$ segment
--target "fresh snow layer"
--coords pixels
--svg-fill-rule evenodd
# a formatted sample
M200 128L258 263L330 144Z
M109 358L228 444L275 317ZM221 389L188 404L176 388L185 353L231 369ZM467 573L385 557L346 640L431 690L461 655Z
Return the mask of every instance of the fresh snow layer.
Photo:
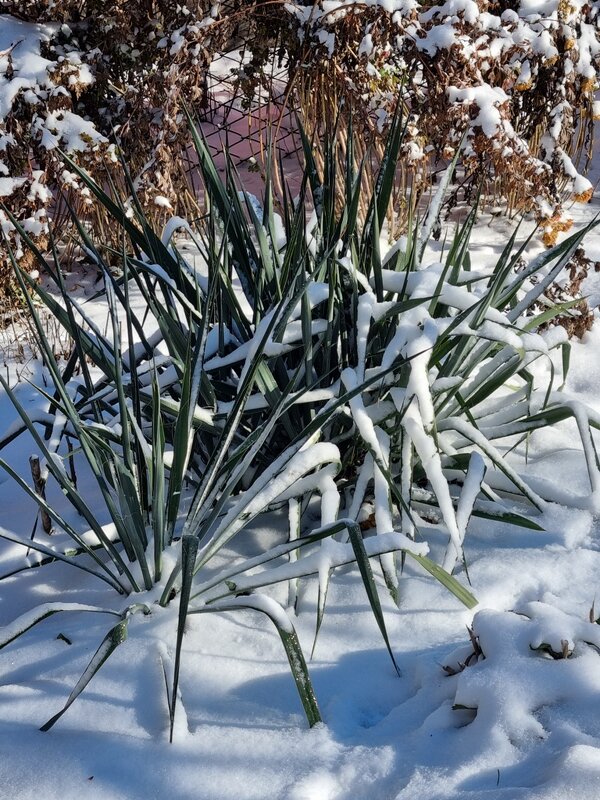
M50 85L47 70L53 63L42 57L40 51L40 42L50 40L56 26L47 24L35 25L4 15L0 15L0 119L4 119L10 110L14 99L19 92L39 86L46 87ZM10 80L4 76L9 55L12 59L12 68L17 77Z

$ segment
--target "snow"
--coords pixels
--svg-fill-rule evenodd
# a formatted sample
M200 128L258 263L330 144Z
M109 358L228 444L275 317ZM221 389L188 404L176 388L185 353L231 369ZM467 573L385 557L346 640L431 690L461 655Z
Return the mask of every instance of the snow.
M97 131L93 124L70 111L62 110L48 113L42 125L40 120L42 146L49 151L61 146L65 148L67 152L74 152L86 150L90 141L107 141Z
M509 99L505 92L499 88L484 84L480 86L464 88L450 87L448 91L450 101L471 104L475 104L479 110L473 121L473 126L479 126L487 137L492 138L501 126L502 122L499 106L506 103Z
M50 86L48 69L53 63L40 55L40 42L48 41L53 34L55 26L47 24L33 25L5 15L0 15L0 119L5 119L18 92L39 86L44 87ZM9 80L6 75L9 53L12 57L13 69L17 76Z

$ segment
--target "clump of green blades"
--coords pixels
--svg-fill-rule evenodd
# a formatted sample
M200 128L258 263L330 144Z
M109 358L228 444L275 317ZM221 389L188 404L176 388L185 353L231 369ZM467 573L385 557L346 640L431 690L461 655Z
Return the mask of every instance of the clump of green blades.
M75 217L81 245L103 275L109 331L103 334L82 303L65 290L54 242L52 274L59 299L13 265L29 306L51 387L37 389L47 402L45 412L30 416L5 380L0 378L22 422L0 441L0 448L28 430L50 474L82 519L79 528L28 486L26 480L1 458L0 464L51 518L58 532L50 544L6 532L1 535L39 552L42 563L58 560L88 572L124 596L137 596L124 610L108 610L118 617L61 711L45 724L45 731L59 719L126 635L130 619L138 612L148 614L178 598L179 618L172 674L167 683L172 737L185 622L188 615L250 609L267 615L279 631L309 724L321 721L306 663L290 617L263 588L286 580L293 606L299 578L319 575L317 633L323 617L330 576L338 566L356 561L373 612L395 666L370 559L378 559L391 596L399 602L399 573L406 557L413 559L470 608L477 600L451 573L461 563L467 522L474 515L541 530L534 517L546 503L513 468L493 441L517 437L575 414L593 490L600 475L590 430L600 419L564 401L552 386L535 387L528 365L549 352L542 338L529 330L565 308L527 317L536 301L569 261L587 231L574 235L517 273L516 231L495 265L482 275L470 270L469 241L476 210L458 230L443 264L422 269L426 242L438 218L446 185L444 180L423 225L414 225L405 247L381 256L380 241L403 135L403 122L398 117L391 128L381 169L363 224L358 221L363 167L355 168L350 136L343 176L334 144L325 147L325 167L320 173L303 134L306 169L298 199L285 192L277 215L268 175L261 209L242 191L231 162L223 182L196 127L191 127L206 190L208 215L192 228L181 220L159 237L146 221L131 182L131 209L106 192L72 161L66 160L123 232L119 251L97 244ZM289 514L289 539L244 561L235 559L215 574L214 560L259 514L284 508ZM102 525L65 467L65 439L76 442L78 460L87 466L112 527ZM65 365L57 363L33 298L45 305L73 339L73 352ZM1 648L52 613L107 610L55 603L31 612L0 633ZM428 558L422 516L434 510L450 539L441 565ZM190 264L171 238L176 227L185 228L202 267ZM374 535L364 538L358 522L364 499L375 498ZM320 501L321 525L307 530L301 513L312 497ZM45 269L45 259L21 228L21 237ZM177 552L177 566L165 569L165 552ZM343 203L335 193L343 185Z

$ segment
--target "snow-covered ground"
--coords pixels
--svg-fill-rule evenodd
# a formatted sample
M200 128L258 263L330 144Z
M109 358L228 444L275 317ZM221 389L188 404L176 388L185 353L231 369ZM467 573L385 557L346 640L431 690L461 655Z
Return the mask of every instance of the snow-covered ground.
M594 602L600 615L600 525L590 512L555 505L545 514L546 531L529 531L485 520L471 521L464 544L470 578L479 606L470 612L421 569L408 563L401 581L400 610L381 592L391 643L402 673L398 678L384 647L356 567L337 570L332 579L325 616L310 670L325 723L308 730L280 641L269 622L252 613L191 617L185 638L181 694L174 744L168 744L168 713L162 664L174 649L177 608L132 620L128 641L116 651L62 720L47 734L37 730L63 704L110 624L105 615L57 614L0 651L0 785L5 798L71 799L278 800L477 800L489 798L562 800L568 796L597 800L600 789L600 627L588 620ZM56 564L3 580L0 584L0 626L39 604L55 600L109 606L107 590L65 566ZM585 465L569 423L530 437L526 468L530 475L557 479L574 492L587 481ZM600 412L600 324L580 342L574 341L567 391ZM0 473L0 527L27 535L33 526L36 511L6 475ZM482 218L473 239L474 267L495 255L508 237L506 220ZM302 585L296 627L305 653L311 650L316 614L316 582L307 579ZM253 525L246 534L247 545L268 544L277 534L277 518ZM27 475L31 443L21 438L6 448L3 456ZM14 566L17 548L4 544L0 549L0 575ZM592 205L572 210L578 226L591 218L600 205L598 196ZM0 396L0 418L3 430L15 416L9 400ZM600 302L600 276L593 274L585 287L594 305ZM600 260L600 233L593 233L587 243L587 254ZM432 554L440 558L447 538L431 531ZM468 630L472 625L486 658L473 657ZM24 382L19 389L22 403L33 402L35 392ZM536 649L543 644L572 657L557 659ZM525 452L517 449L513 457L524 462ZM275 592L285 604L285 586Z

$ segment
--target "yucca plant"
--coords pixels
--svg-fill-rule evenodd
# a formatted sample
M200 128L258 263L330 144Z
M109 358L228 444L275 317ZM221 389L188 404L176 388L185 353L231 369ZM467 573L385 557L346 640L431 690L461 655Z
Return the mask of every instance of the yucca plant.
M263 588L287 580L292 607L300 578L318 575L317 633L323 617L331 574L340 565L357 562L374 616L394 661L370 559L378 557L388 591L399 602L399 573L408 555L470 608L477 600L451 573L462 560L466 527L472 513L540 530L534 517L548 502L515 471L495 441L525 434L575 412L594 489L599 472L589 427L598 421L545 386L540 399L528 367L536 358L548 356L549 344L531 329L564 307L527 318L527 312L573 255L585 232L572 237L515 274L524 246L515 251L516 231L496 264L482 274L470 270L469 241L475 211L457 232L444 263L425 267L425 245L439 215L445 180L423 224L415 224L406 248L381 252L382 231L404 127L399 116L394 122L364 224L357 224L361 174L348 147L342 211L334 192L339 161L334 144L325 144L325 171L318 170L305 137L306 170L298 199L285 194L281 216L276 213L268 179L263 204L239 190L232 164L223 183L199 133L191 126L204 179L208 214L193 227L175 218L159 237L145 219L131 182L128 205L111 196L65 157L123 234L120 251L99 245L76 220L82 247L103 274L108 333L101 332L86 307L64 289L56 247L50 272L58 290L58 299L12 263L27 299L49 376L50 389L37 388L48 404L44 413L31 418L5 380L0 378L22 421L0 441L1 447L26 430L32 436L50 474L82 519L78 527L33 489L3 459L0 463L63 532L47 544L8 532L1 535L38 552L43 562L60 560L94 575L129 600L111 612L118 617L61 711L42 728L52 727L126 635L129 620L136 612L152 613L178 599L180 615L168 697L172 736L185 622L188 615L243 609L259 610L273 621L281 637L309 724L321 720L305 661L290 616ZM216 556L260 514L286 510L289 523L288 541L215 570ZM95 482L110 524L102 525L65 465L64 440L72 441ZM33 298L45 305L73 338L73 352L65 366L55 361ZM442 564L429 559L424 518L434 512L450 538ZM2 632L3 647L48 615L71 608L58 602L29 613ZM320 503L321 525L311 529L302 513L313 496ZM360 521L365 499L374 501L373 534L365 537ZM183 227L200 264L192 263L172 235ZM18 231L41 265L46 261L22 228ZM131 300L135 297L145 308L138 315Z

